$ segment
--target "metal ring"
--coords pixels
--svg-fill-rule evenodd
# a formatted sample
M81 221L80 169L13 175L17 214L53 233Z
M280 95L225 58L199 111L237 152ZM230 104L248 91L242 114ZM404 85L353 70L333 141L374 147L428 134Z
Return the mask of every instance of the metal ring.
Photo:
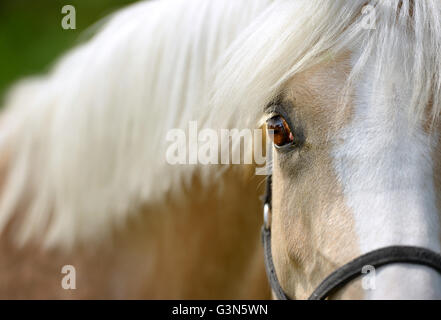
M272 216L270 207L268 203L265 203L264 206L263 210L264 220L264 226L267 230L271 228L271 220Z

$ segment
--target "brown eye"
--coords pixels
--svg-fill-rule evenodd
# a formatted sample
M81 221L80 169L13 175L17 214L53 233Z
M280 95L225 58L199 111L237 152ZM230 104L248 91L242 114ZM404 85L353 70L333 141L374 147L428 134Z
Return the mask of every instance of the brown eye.
M288 124L284 118L278 115L267 120L267 127L269 135L274 144L278 147L282 147L286 145L294 143L294 137L290 129Z

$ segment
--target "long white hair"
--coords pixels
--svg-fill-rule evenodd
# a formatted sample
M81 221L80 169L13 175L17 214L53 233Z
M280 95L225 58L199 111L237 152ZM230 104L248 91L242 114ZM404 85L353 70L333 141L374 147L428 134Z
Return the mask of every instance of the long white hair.
M70 245L79 240L92 240L101 237L115 224L121 223L142 204L161 200L167 192L172 192L190 177L195 167L168 165L165 160L166 132L173 128L186 128L190 120L207 120L207 125L214 128L253 127L258 125L264 106L277 96L287 79L315 63L328 59L346 50L360 50L359 60L355 61L349 81L357 77L369 59L376 58L378 88L387 88L388 79L400 66L413 88L408 107L416 114L422 114L429 101L434 102L433 115L439 114L441 91L440 65L441 41L441 1L408 1L278 0L163 0L139 3L117 13L93 39L68 53L47 76L26 80L10 92L0 126L0 151L8 164L0 201L0 230L5 227L13 214L20 209L24 213L17 236L21 242L45 234L46 245ZM369 3L376 11L376 29L368 30L362 28L362 8Z
M0 206L0 229L4 228L14 212L24 209L23 218L16 234L21 242L43 234L46 244L70 245L79 239L84 240L96 239L108 231L113 224L123 221L143 203L158 200L174 187L180 187L180 177L185 177L186 168L167 165L165 157L166 131L172 128L184 128L190 120L197 120L209 112L208 99L214 76L215 66L220 56L244 28L259 14L269 1L203 0L164 0L141 2L120 11L111 18L101 32L88 42L71 51L59 61L48 75L23 81L10 92L1 124L1 153L7 156L7 175L3 185ZM17 207L25 202L26 207Z

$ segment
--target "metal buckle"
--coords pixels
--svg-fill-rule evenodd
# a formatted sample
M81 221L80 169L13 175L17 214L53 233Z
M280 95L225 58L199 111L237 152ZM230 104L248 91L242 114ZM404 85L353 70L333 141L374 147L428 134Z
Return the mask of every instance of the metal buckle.
M268 203L265 203L264 206L263 210L264 226L265 229L268 230L271 228L271 222L272 216L270 207Z

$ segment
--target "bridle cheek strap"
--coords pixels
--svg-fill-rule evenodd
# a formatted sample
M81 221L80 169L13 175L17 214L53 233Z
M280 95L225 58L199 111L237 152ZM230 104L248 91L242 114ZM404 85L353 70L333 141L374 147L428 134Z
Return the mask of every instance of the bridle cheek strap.
M398 263L405 263L421 265L430 267L441 274L441 255L431 250L425 248L412 246L389 246L372 251L360 256L339 268L326 277L314 291L309 298L309 300L321 300L325 299L347 284L352 280L363 274L362 273L363 266L372 266L376 268L389 264ZM262 228L261 234L264 251L265 266L268 279L272 289L277 299L282 300L290 300L290 297L283 290L277 277L272 255L271 244L271 176L268 176L264 208L264 225Z
M285 293L281 287L277 277L272 257L271 242L271 229L266 229L264 225L262 228L261 234L264 252L265 267L268 279L271 287L275 295L278 300L291 300Z

